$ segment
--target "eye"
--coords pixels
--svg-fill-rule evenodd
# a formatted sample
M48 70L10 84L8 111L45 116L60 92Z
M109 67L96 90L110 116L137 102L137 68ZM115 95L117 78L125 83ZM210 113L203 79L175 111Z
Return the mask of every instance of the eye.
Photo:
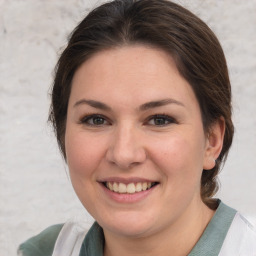
M80 123L92 126L99 126L108 125L110 124L108 120L103 116L99 114L94 114L92 115L91 115L83 117L81 121L80 122Z
M147 124L155 126L164 126L168 125L172 123L176 123L176 120L173 118L167 115L165 115L157 114L152 116L148 119Z

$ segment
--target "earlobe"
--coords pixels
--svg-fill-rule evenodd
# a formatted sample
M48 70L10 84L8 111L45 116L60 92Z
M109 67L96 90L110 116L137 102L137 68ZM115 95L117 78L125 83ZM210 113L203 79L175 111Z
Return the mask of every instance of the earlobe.
M221 117L214 123L212 125L210 129L207 137L207 141L206 145L204 163L204 169L207 170L213 169L216 163L216 160L221 152L223 144L224 137L225 131L225 121L223 117Z

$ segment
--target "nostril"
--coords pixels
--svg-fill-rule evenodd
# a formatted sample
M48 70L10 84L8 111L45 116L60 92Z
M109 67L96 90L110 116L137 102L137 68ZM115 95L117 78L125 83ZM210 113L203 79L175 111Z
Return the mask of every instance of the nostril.
M146 153L144 147L143 148L137 140L127 142L127 139L120 138L122 139L118 140L115 138L112 145L109 147L106 153L106 158L109 163L114 164L122 169L127 169L144 162L146 158Z

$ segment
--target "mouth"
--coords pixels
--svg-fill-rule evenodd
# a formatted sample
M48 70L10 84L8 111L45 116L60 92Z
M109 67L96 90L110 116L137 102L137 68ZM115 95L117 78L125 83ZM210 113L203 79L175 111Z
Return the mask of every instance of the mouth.
M103 185L109 190L116 193L123 194L133 194L148 190L159 184L158 182L142 182L130 183L126 184L117 182L102 182Z

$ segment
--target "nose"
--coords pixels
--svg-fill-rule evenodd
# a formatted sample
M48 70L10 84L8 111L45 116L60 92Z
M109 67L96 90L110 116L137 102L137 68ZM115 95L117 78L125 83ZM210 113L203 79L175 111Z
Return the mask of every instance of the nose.
M106 154L106 158L109 163L117 165L121 169L129 169L136 165L143 163L146 159L146 153L145 149L143 145L143 140L138 130L133 127L124 126L122 127L116 128L111 137L108 149Z

